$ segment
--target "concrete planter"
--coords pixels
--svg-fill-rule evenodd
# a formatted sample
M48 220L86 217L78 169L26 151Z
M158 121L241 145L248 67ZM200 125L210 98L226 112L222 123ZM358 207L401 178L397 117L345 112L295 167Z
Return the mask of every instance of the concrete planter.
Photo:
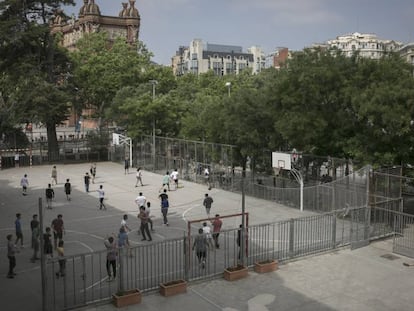
M160 284L160 288L159 290L161 295L166 297L179 294L182 293L186 293L187 291L187 282L184 280L180 279L180 280L173 281Z
M228 281L232 281L240 279L248 276L248 268L244 266L238 265L240 266L230 267L224 270L224 278Z
M135 304L139 304L141 301L142 297L141 296L141 292L137 289L133 289L135 290L131 290L125 291L121 293L117 293L112 295L114 305L119 308Z
M254 271L257 273L264 273L276 271L278 268L278 261L274 260L268 260L264 261L256 262L254 266Z

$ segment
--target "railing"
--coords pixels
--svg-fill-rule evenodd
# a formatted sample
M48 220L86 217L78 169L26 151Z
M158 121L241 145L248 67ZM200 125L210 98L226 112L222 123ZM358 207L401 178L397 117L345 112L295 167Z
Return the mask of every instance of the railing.
M110 299L112 295L120 289L139 288L143 292L157 289L160 283L180 279L193 280L209 278L221 275L224 269L240 262L240 248L237 243L238 229L223 230L219 237L220 246L218 250L212 244L207 253L205 267L199 264L195 253L191 248L193 237L188 241L187 237L143 245L120 250L117 262L117 278L109 283L106 267L106 251L95 252L67 257L65 276L57 278L58 266L58 259L51 260L47 262L46 276L48 287L47 304L48 310L60 310L72 308ZM282 262L287 260L334 249L350 243L351 218L343 210L320 215L251 226L247 228L245 233L246 249L245 263L251 267L255 262L269 259L276 259Z

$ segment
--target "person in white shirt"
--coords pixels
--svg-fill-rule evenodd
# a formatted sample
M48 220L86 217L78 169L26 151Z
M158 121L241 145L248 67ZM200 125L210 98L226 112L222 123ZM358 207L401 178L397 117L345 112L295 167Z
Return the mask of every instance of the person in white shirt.
M23 195L27 195L27 188L29 184L28 177L27 179L27 174L25 174L23 178L22 178L20 183L22 187L22 193Z
M179 174L176 168L171 174L170 176L173 181L174 181L175 184L175 188L177 191L178 187L178 176Z
M207 186L209 190L211 190L210 177L210 173L208 168L207 166L204 170L204 178Z
M132 231L131 230L127 224L128 216L127 214L124 214L122 219L121 222L121 227L124 227L126 232Z
M105 209L106 211L106 207L104 203L103 203L104 201L105 193L103 189L103 185L100 185L99 189L97 190L100 204L99 210L100 208L100 210Z
M139 186L138 185L138 183L142 184L140 185L143 186L142 177L141 167L140 166L137 170L136 177L136 182L135 187Z
M141 191L137 197L136 196L135 202L138 206L139 209L142 205L143 206L145 207L146 202L146 198Z
M209 246L213 247L213 240L211 232L211 230L210 226L208 226L207 222L204 222L203 225L202 229L204 234L206 237L209 244Z

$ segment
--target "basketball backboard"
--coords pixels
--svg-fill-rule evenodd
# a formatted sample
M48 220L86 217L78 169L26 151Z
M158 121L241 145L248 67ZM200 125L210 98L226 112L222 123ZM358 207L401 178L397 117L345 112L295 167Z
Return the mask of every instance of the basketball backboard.
M287 170L291 170L291 154L289 153L276 152L272 152L272 167L275 168Z

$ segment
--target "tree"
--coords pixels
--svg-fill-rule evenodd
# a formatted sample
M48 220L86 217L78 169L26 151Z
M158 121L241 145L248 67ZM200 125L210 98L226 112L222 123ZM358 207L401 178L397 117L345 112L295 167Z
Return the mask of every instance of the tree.
M99 129L102 125L102 119L105 115L105 110L109 109L108 117L119 117L119 111L112 104L113 99L119 90L125 87L132 86L136 86L142 83L147 83L146 74L150 67L150 60L151 54L142 42L138 42L138 47L127 44L124 39L118 38L113 42L108 41L106 32L89 34L79 41L77 45L78 50L72 54L72 58L75 64L74 75L74 81L79 91L79 96L86 107L93 108L99 120Z
M13 85L13 88L7 87L1 90L7 93L2 97L17 100L4 103L8 108L19 112L15 113L15 119L10 122L22 123L28 120L44 123L47 128L49 159L53 160L58 156L59 150L56 135L56 123L60 122L66 118L67 100L67 91L64 87L65 76L69 68L69 63L65 51L59 48L50 34L49 27L49 22L57 8L61 5L75 4L72 0L24 1L6 0L0 3L0 36L3 40L0 44L0 72L4 73L3 78L7 81L6 85Z

